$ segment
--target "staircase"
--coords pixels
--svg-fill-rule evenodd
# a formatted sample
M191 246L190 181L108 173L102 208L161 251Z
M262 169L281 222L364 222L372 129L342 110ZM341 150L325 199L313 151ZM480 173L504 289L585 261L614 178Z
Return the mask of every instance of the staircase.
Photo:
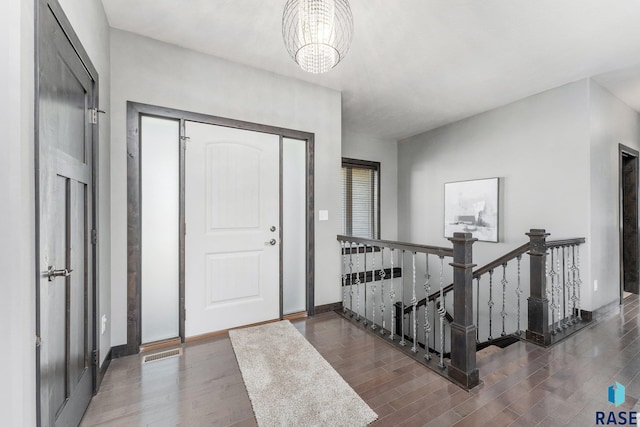
M340 312L344 317L382 338L447 378L467 389L474 387L480 382L476 362L479 357L520 340L527 340L546 347L581 329L590 320L580 308L580 246L586 242L584 238L548 241L546 231L533 229L527 235L530 241L474 271L471 233L457 233L451 240L454 248L448 248L388 241L339 236L342 252L342 276L343 306Z

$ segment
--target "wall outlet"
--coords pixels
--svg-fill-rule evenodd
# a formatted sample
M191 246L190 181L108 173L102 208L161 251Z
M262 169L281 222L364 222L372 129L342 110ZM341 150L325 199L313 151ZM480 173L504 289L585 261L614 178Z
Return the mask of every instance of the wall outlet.
M328 221L329 217L329 214L328 210L319 210L319 221Z
M594 291L598 291L598 280L596 280L598 279L594 280L594 286L593 284L594 290Z
M103 335L105 333L107 324L107 316L103 314L101 318L101 335Z

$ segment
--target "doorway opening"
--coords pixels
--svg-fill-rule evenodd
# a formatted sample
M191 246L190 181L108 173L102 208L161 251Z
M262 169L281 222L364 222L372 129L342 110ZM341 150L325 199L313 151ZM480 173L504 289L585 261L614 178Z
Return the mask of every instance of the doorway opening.
M638 233L639 220L638 213L639 155L637 150L619 144L619 181L620 229L620 302L630 294L638 294L640 290L640 251Z
M244 302L260 303L264 286L253 282L249 277L264 279L258 272L267 272L265 258L275 273L267 284L276 293L269 300L275 309L265 310L270 320L282 319L295 308L314 314L314 238L313 189L314 134L133 102L127 102L128 149L128 309L127 344L119 348L115 357L138 353L142 344L149 345L150 329L145 327L145 312L150 313L145 296L145 271L152 271L158 260L145 258L145 235L149 234L149 225L145 226L145 206L154 206L147 196L153 192L154 181L144 175L151 169L144 164L149 160L157 165L158 159L145 159L145 155L160 138L145 139L156 129L174 142L165 141L165 153L159 157L176 172L164 188L169 188L171 196L168 200L164 191L158 193L157 206L146 209L162 210L169 227L159 227L170 234L166 237L153 236L169 243L164 257L173 257L164 303L176 316L177 332L168 324L166 331L155 335L158 339L174 342L169 335L182 342L215 334L228 329L225 317L234 312L233 304L240 310ZM262 196L246 192L239 198L240 190L253 183L258 183L257 191L265 191ZM302 286L295 294L287 284L294 275ZM297 262L293 270L288 268L293 246ZM238 234L226 247L223 240L233 233ZM215 286L222 282L233 285L233 289ZM293 223L297 229L293 235L286 233ZM292 195L297 201L292 212L290 200ZM258 208L265 210L265 215L252 214ZM211 315L215 310L222 316L215 319ZM203 324L196 328L192 325L201 320ZM235 247L242 239L246 246ZM260 166L261 159L272 159ZM269 201L265 209L261 200ZM252 209L243 209L253 202Z

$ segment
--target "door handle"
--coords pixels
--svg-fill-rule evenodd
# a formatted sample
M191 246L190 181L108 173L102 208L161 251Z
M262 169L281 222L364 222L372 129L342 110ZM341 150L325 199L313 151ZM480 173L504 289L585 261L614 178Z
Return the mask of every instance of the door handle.
M273 246L277 243L275 239L271 239L270 241L265 242L265 245L269 246Z
M46 275L48 279L48 281L52 281L57 277L68 277L71 273L74 270L70 269L67 269L67 268L56 270L54 266L49 266Z

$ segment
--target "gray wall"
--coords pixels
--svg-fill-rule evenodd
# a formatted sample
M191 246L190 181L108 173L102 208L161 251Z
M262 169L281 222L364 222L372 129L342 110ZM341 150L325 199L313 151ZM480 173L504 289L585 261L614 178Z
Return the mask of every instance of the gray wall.
M18 0L4 1L0 21L0 50L4 57L0 72L0 127L3 131L2 146L3 154L0 158L0 198L2 202L0 213L0 265L3 275L0 285L0 335L9 346L8 352L4 352L0 364L0 412L5 425L26 426L35 425L35 281L34 272L35 260L34 203L33 84L33 2Z
M342 143L342 157L381 162L380 187L380 203L381 239L396 240L398 231L398 196L398 181L398 146L397 141L389 141L370 136L352 132L348 130L343 130Z
M589 236L589 127L588 80L582 80L516 102L508 105L399 142L398 147L398 224L400 240L445 246L451 245L443 236L444 206L444 186L446 182L492 177L501 177L500 243L477 242L474 246L474 261L481 266L527 241L525 234L530 228L545 228L555 238ZM591 308L591 296L586 294L583 305ZM588 284L588 270L582 279ZM582 255L588 258L588 245Z
M399 239L443 245L449 244L442 236L444 182L496 176L501 178L501 221L500 244L478 242L474 247L476 261L480 266L525 241L524 232L530 228L546 228L553 238L585 236L588 244L581 251L583 289L582 308L593 310L619 299L619 254L618 143L640 149L640 115L591 79L586 79L554 89L444 127L399 142ZM594 280L598 280L598 290L594 292Z
M593 280L598 280L598 291L593 291L593 305L597 307L618 300L620 291L619 282L619 174L618 145L622 144L640 151L640 115L616 97L592 80L590 86L590 172L590 221L591 257L589 261L592 270L590 286L593 290Z
M341 157L341 96L338 92L213 57L118 30L111 31L112 91L111 95L112 129L112 211L112 313L113 317L112 346L126 343L126 184L126 101L133 101L311 132L316 134L315 169L316 245L316 305L340 301L339 274L339 246L335 238L340 226L339 216L340 202L339 191ZM329 221L317 221L317 212L321 209L329 210Z
M1 336L11 343L11 349L0 365L0 409L5 425L28 426L35 425L35 230L34 155L34 47L34 1L9 0L3 4L3 11L0 15L0 50L6 56L0 71L0 128L5 131L3 142L4 155L0 159L0 180L6 184L0 190L0 197L3 201L0 216L1 265L4 276L0 284L0 320ZM61 2L100 75L102 100L109 99L109 58L107 22L100 0L67 0ZM102 312L109 313L109 260L102 255L109 254L108 197L101 197L99 207L103 221L100 225L100 231L105 237L100 244L101 258L107 274L101 273ZM109 123L103 119L100 129L100 142L101 167L100 183L108 189L103 194L109 194ZM110 343L108 339L101 341L101 349L109 349Z

